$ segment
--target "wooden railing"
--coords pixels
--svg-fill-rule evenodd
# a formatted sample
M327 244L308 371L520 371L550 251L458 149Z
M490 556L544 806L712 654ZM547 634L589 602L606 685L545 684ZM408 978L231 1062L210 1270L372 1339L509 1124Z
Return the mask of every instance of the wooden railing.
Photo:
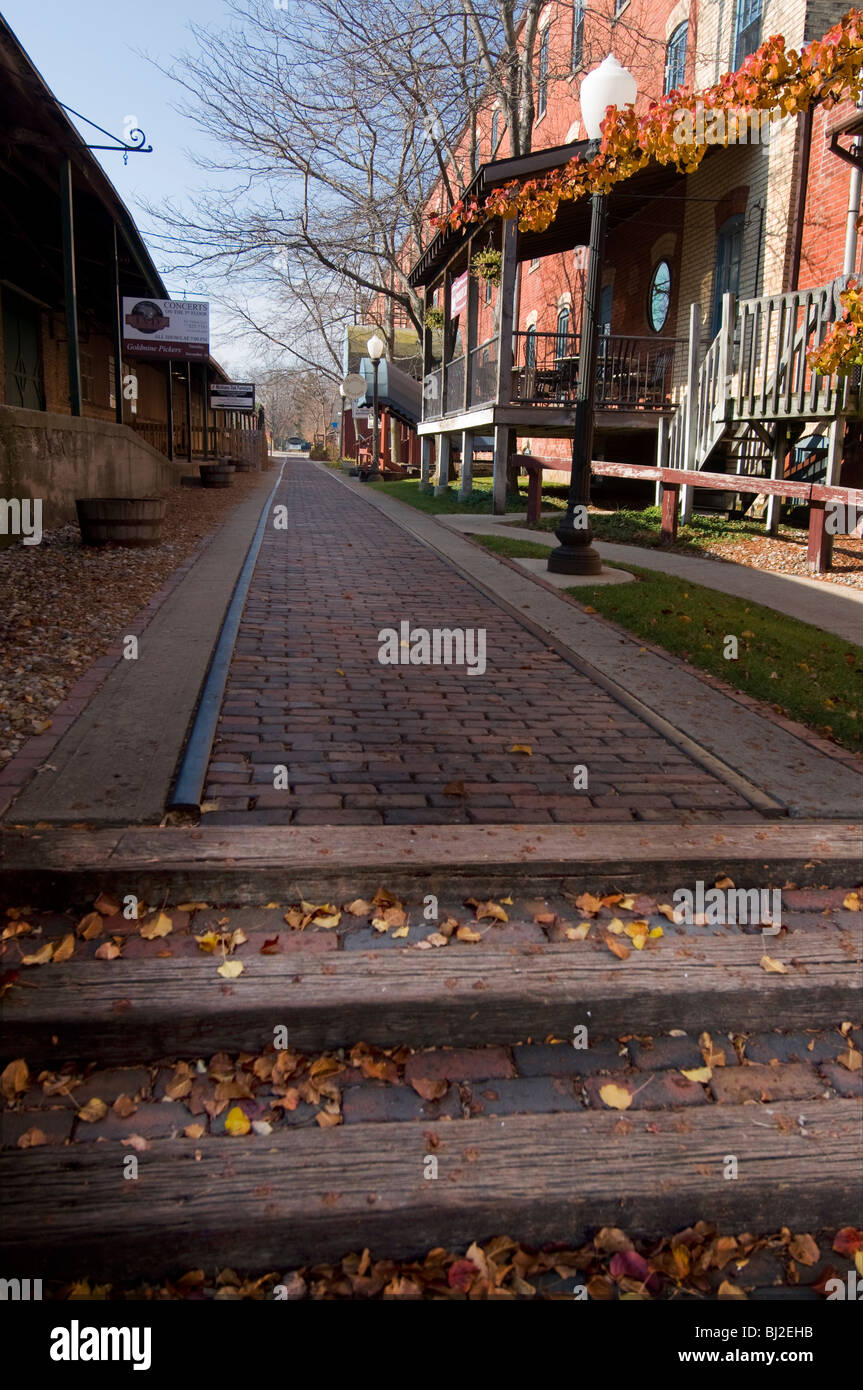
M654 411L666 409L671 405L671 388L675 354L683 340L664 337L601 334L597 341L597 361L594 400L597 408ZM514 335L515 344L511 403L549 406L572 405L576 399L580 361L580 334L519 332Z
M248 430L211 426L207 431L207 447L209 456L236 455L258 466L262 457L262 447L261 432L257 429ZM166 423L139 421L132 421L132 428L149 444L163 454L168 455L168 428ZM188 439L185 423L177 423L174 427L174 458L181 462L188 457ZM204 432L201 425L192 425L192 457L204 457Z
M809 353L822 343L831 325L842 312L839 296L847 281L847 277L839 277L826 286L740 301L737 308L734 342L733 408L736 418L796 420L832 416L859 411L861 400L860 380L853 377L821 376L812 371L808 361Z

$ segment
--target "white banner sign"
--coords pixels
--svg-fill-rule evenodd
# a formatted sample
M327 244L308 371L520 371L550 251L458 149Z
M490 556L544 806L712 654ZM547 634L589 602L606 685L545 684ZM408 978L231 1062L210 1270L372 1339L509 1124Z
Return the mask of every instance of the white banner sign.
M123 297L123 351L136 356L203 360L209 355L209 303L204 301L140 299Z
M231 410L249 412L255 412L255 385L250 383L212 383L210 387L210 409L215 410Z

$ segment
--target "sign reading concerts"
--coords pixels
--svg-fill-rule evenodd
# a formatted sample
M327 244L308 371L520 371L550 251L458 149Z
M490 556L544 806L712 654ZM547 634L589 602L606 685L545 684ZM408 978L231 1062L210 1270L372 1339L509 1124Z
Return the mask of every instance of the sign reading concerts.
M255 385L250 383L210 383L210 409L215 410L228 410L250 412L255 412Z
M209 353L209 303L201 301L140 299L123 297L123 351L130 356L205 360Z

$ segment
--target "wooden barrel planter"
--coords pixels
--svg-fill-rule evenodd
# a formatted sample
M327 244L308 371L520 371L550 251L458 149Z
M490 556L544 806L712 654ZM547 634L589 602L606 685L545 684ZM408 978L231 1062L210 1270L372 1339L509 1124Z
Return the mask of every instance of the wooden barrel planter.
M234 471L234 465L222 461L212 463L200 464L199 471L203 487L227 487L231 485Z
M98 498L76 499L77 516L83 543L87 545L115 544L124 546L143 547L157 545L161 539L163 523L167 507L166 499L158 497L141 498Z

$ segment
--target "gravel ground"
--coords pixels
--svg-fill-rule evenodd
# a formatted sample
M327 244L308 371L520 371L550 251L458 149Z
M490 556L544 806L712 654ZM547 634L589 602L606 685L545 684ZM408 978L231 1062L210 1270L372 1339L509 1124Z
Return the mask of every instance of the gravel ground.
M259 474L236 474L230 490L175 487L166 494L169 502L163 541L153 548L83 547L75 523L46 533L40 546L15 545L0 552L0 767L16 754L30 737L50 730L52 714L79 676L103 654L128 623L203 539L220 527L230 511L258 485Z
M699 551L713 557L767 571L804 577L842 586L863 589L863 539L853 536L836 537L833 549L833 569L821 575L812 574L806 563L807 541L804 533L800 539L784 537L730 536L726 539L705 538L699 541Z

